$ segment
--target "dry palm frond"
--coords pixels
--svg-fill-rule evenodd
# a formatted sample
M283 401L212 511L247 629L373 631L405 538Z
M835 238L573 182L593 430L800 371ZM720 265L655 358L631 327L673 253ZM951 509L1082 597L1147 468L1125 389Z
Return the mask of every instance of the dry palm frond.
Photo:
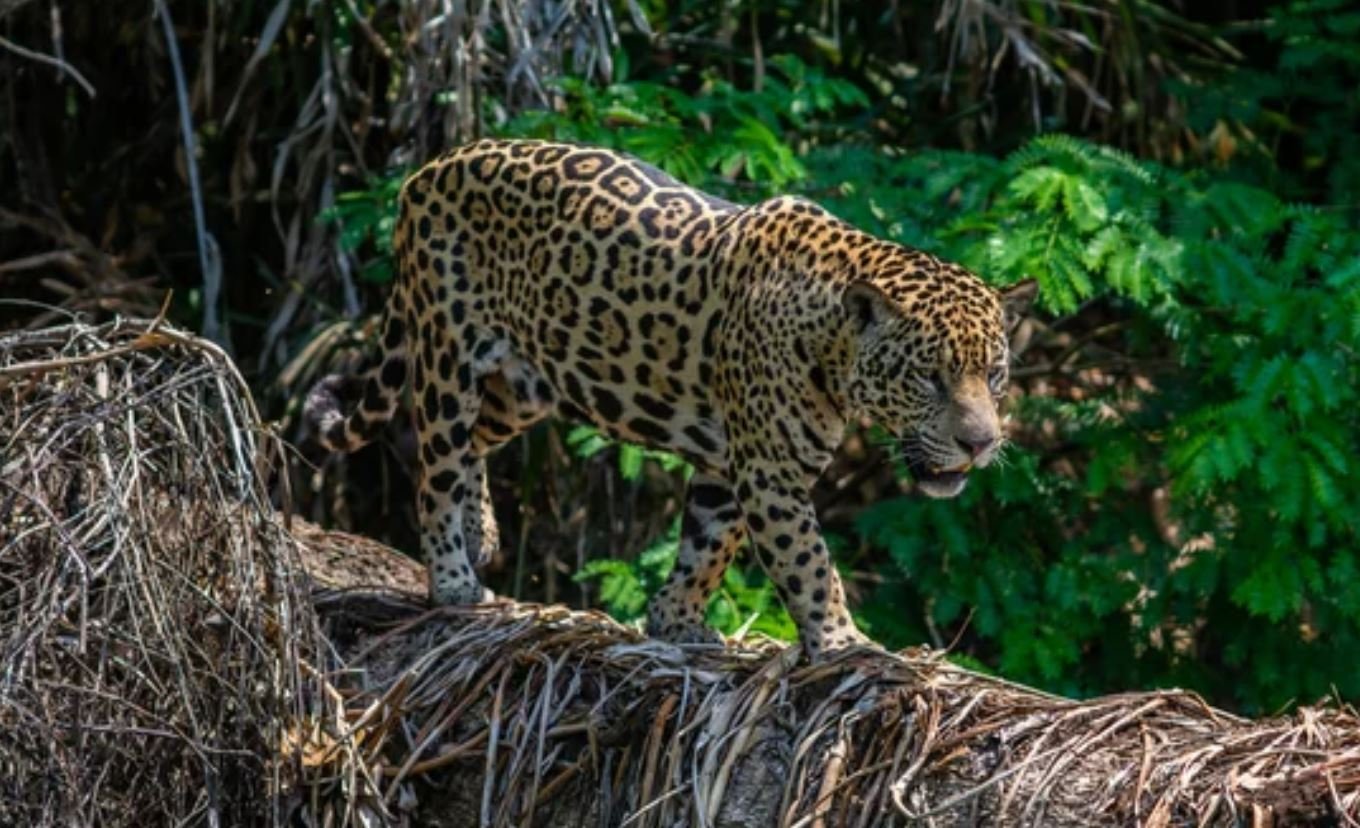
M755 648L680 648L644 638L596 613L514 604L434 611L384 600L365 605L351 596L319 601L321 616L344 616L350 635L334 640L347 669L347 719L362 733L363 752L348 755L375 784L367 807L450 825L596 824L641 826L1088 825L1238 824L1243 815L1266 814L1265 825L1321 824L1360 817L1360 721L1348 710L1306 708L1291 717L1254 723L1211 708L1193 694L1180 691L1123 694L1076 703L956 667L935 654L894 655L860 651L820 665L795 667L796 652L769 643ZM338 756L323 778L346 778ZM322 811L340 812L321 795Z
M985 87L990 96L1004 70L1019 69L1026 81L1031 122L1036 132L1049 128L1048 117L1079 113L1080 129L1159 155L1174 143L1174 128L1184 121L1178 100L1166 90L1168 81L1185 82L1208 67L1223 67L1243 56L1211 26L1193 21L1164 6L1132 0L1074 0L1058 3L1041 0L942 0L934 27L948 42L943 94L948 97L956 68L971 86ZM1064 113L1071 90L1071 113ZM990 116L984 116L983 123L991 130Z

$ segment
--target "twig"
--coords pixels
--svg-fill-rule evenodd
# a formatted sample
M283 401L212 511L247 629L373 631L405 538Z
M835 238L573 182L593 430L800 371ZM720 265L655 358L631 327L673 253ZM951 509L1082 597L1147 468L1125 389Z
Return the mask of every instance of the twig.
M135 351L163 347L171 340L149 333L125 345L118 346L105 351L75 356L18 363L7 366L0 366L0 391L4 390L14 381L10 378L18 376L37 380L50 371L86 364L98 363L117 358Z
M0 46L9 50L25 58L57 68L61 72L68 74L80 85L91 99L95 98L97 94L95 87L76 69L67 62L59 58L26 48L0 35Z
M200 266L204 282L203 309L203 336L224 347L229 347L220 323L218 307L221 288L221 265L216 243L207 230L198 166L195 135L182 62L172 20L164 0L155 0L156 13L160 17L175 80L176 95L180 116L180 126L191 192Z

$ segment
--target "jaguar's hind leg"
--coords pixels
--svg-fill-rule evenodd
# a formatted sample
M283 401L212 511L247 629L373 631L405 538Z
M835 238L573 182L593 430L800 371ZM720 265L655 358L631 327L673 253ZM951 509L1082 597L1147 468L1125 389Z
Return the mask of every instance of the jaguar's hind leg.
M435 347L425 350L415 374L414 392L416 424L421 446L421 471L418 490L422 550L427 563L431 598L438 604L474 604L490 598L473 571L473 561L478 560L488 535L489 501L486 490L484 461L474 446L474 432L483 400L481 374L494 370L494 353L505 348L493 339L468 330L451 331L430 325Z
M499 526L494 513L494 505L490 494L489 477L484 456L477 456L475 464L468 470L468 487L471 498L475 501L464 513L463 525L469 557L474 567L481 568L490 562L500 546Z
M503 361L499 370L483 378L481 385L481 405L473 435L473 451L478 460L469 470L469 490L477 494L478 506L465 512L464 527L469 553L475 566L484 566L499 548L499 530L491 498L486 463L487 455L547 416L552 410L553 396L550 388L532 367L520 360L509 358Z

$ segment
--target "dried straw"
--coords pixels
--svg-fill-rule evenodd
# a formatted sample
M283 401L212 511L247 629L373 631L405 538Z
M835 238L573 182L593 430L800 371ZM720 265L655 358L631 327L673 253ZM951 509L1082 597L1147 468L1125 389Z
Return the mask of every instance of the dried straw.
M215 346L154 323L117 322L99 327L73 325L0 337L0 825L248 825L275 821L274 806L294 775L280 746L283 730L315 693L303 670L301 655L316 648L312 608L292 574L293 547L266 496L260 460L275 440L264 432L239 374Z
M1211 708L1193 694L1180 691L1123 694L1078 703L957 668L936 654L851 653L824 665L794 667L796 652L767 642L753 648L679 648L644 638L596 613L513 604L425 612L418 604L347 602L342 610L356 638L334 640L350 671L343 684L350 726L362 734L363 751L345 756L375 782L367 807L440 825L815 826L943 825L1275 825L1360 823L1360 722L1350 710L1306 708L1287 718L1254 723ZM330 599L322 599L318 611L328 617Z

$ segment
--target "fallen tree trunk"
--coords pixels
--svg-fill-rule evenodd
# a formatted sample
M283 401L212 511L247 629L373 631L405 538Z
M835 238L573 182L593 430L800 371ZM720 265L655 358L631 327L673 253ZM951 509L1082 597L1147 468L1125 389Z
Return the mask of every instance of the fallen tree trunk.
M263 491L270 460L282 456L220 351L180 332L125 323L96 329L79 326L0 339L0 778L0 825L260 824L490 826L1237 825L1330 825L1360 822L1360 722L1350 709L1304 708L1288 717L1252 722L1210 708L1193 694L1170 690L1073 702L961 669L935 653L849 652L824 665L798 665L796 652L769 641L685 649L651 640L596 613L509 603L432 611L425 607L420 567L381 545L281 518Z

